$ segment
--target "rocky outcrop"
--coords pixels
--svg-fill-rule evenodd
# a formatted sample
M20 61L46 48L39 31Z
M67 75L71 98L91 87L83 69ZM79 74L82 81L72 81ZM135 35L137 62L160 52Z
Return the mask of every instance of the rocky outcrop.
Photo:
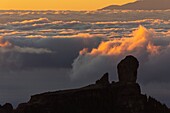
M126 58L121 61L118 65L118 70L119 82L115 82L109 83L108 77L108 73L104 74L102 78L96 81L96 84L93 84L82 88L71 90L60 91L54 92L50 92L42 94L32 96L30 101L28 103L22 104L19 105L16 111L16 113L55 113L69 113L67 112L76 113L169 113L169 109L164 105L152 98L151 97L147 98L147 96L141 94L140 86L136 83L137 75L137 70L139 66L139 63L135 57L131 56L127 56Z
M105 85L103 86L108 85L110 84L109 81L109 75L110 74L106 73L102 76L102 78L96 81L96 84L99 85Z
M0 113L13 113L13 106L9 103L7 103L2 106L0 106Z
M109 79L108 73L104 74L101 78L102 79L97 80L95 84L88 85L88 86L77 89L67 90L62 91L50 92L45 93L32 96L29 102L25 103L19 105L16 110L13 110L13 113L170 113L169 109L167 107L151 97L147 97L146 95L141 94L141 90L139 85L136 81L137 75L136 77L137 72L136 72L139 64L136 58L132 56L127 56L125 59L120 62L118 66L118 70L124 72L119 72L120 80L119 82L115 82L109 83L108 77ZM9 112L0 112L1 113L11 113Z
M119 82L122 82L129 83L127 82L131 83L135 83L137 79L137 70L139 66L139 64L138 60L134 57L130 55L131 56L126 56L126 58L121 61L118 65L117 67L118 71L118 74Z

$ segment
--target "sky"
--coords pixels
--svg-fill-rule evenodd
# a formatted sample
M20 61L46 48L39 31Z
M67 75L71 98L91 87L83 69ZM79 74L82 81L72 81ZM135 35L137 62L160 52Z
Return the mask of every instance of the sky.
M94 10L102 8L106 6L114 4L119 5L124 4L129 2L133 2L136 0L92 0L94 1L90 0L49 0L51 1L47 0L1 0L0 3L0 9L3 10L7 10L11 9L16 10Z

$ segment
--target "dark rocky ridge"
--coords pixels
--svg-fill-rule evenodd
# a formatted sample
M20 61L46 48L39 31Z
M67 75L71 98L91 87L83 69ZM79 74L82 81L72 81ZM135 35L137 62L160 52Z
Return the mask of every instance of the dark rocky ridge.
M165 10L170 9L170 5L168 4L170 4L170 0L138 0L138 1L130 3L129 3L122 5L111 5L101 9L102 10L112 10L116 9L125 10Z
M4 107L5 105L4 106L0 108L0 113L170 113L170 111L167 107L151 97L147 97L146 95L141 94L141 90L139 85L136 81L137 75L137 69L139 65L139 64L136 58L132 56L127 56L126 58L121 61L118 65L119 74L119 78L120 78L119 82L114 82L110 83L109 80L108 73L104 74L102 78L96 81L96 83L88 86L77 89L67 90L62 91L50 92L45 93L32 96L29 102L21 104L20 104L16 110L12 110L12 108L10 104L6 105L9 107ZM129 77L124 77L127 75Z

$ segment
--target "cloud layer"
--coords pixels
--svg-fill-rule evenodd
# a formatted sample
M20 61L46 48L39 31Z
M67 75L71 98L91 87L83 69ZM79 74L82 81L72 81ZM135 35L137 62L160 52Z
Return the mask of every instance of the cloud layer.
M119 61L127 55L131 54L137 57L140 61L139 78L138 80L142 86L143 93L147 93L169 104L166 100L170 100L169 91L170 84L169 83L170 77L168 76L170 72L168 68L170 64L169 60L170 52L170 25L169 27L170 22L169 18L170 12L169 10L163 11L124 11L119 10L111 11L51 11L7 11L0 11L0 79L1 99L0 104L7 101L16 104L26 100L32 94L38 93L51 90L56 90L64 88L70 88L83 86L92 83L97 79L101 77L107 71L111 76L111 80L117 81L117 72L116 67ZM24 97L21 100L20 97Z

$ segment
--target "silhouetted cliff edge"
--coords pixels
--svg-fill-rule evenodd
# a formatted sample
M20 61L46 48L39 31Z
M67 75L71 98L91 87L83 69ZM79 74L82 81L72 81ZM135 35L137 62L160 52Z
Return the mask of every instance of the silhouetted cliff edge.
M108 73L104 74L101 79L97 80L95 84L88 85L88 86L77 89L67 90L62 91L50 92L45 93L32 96L29 102L25 103L19 105L16 110L11 110L13 109L11 105L9 104L6 105L8 107L1 106L0 109L0 113L170 113L169 109L167 107L151 97L147 97L146 95L141 94L141 90L139 85L136 81L137 77L137 70L139 66L139 62L138 61L135 57L131 56L127 56L126 58L121 61L118 65L118 73L119 81L110 83L109 81L109 77Z

